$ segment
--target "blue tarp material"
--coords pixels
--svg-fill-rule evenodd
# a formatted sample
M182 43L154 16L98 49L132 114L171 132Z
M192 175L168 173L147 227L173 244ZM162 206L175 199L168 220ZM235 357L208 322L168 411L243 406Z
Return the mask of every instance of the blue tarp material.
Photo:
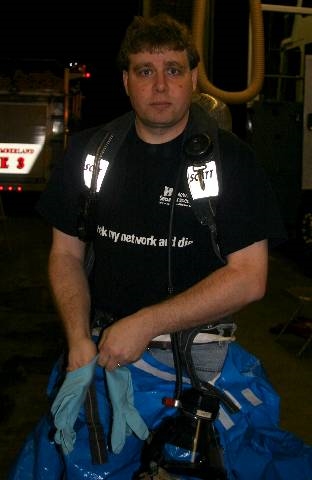
M215 381L215 385L227 393L239 407L239 412L231 415L222 407L215 423L224 452L224 460L229 480L312 480L312 447L307 445L291 433L281 430L279 426L279 416L280 398L267 378L259 360L240 346L236 341L230 345L221 376ZM63 455L53 439L53 421L50 413L43 417L27 438L10 472L8 480L131 480L133 473L140 467L140 452L143 442L133 434L127 436L124 447L120 453L107 452L108 462L97 466L92 463L84 408L81 409L75 425L76 441L74 450L69 455ZM169 409L162 404L163 397L172 397L174 390L174 370L162 364L146 352L140 361L127 367L131 370L134 393L134 405L140 412L149 429L153 429L159 425L164 416L175 413L176 409ZM95 372L95 382L101 422L109 439L111 408L106 395L103 369L97 366ZM60 374L60 364L58 361L51 374L47 391L52 403L56 383Z

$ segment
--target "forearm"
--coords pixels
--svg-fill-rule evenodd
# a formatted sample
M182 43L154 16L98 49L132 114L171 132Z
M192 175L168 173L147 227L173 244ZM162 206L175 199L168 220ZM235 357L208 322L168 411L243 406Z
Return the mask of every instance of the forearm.
M49 259L49 278L56 305L64 326L68 342L69 348L86 338L90 338L90 327L89 323L90 317L90 296L88 283L81 260L69 255L65 253L54 253L52 249Z
M159 335L206 324L213 323L240 310L243 307L256 300L261 298L263 290L261 289L251 288L250 281L246 275L241 275L233 269L225 267L218 270L187 290L160 303L141 310L138 314L150 319L149 326L153 337Z
M250 303L261 299L265 293L266 287L268 262L267 241L260 241L228 257L228 264L212 273L189 289L158 304L141 311L141 313L150 316L154 335L172 332L201 325L215 322L238 311Z

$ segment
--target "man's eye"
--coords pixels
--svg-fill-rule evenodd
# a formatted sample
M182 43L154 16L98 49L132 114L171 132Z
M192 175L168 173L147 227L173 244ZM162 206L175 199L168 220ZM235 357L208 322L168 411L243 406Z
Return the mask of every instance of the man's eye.
M152 70L149 68L143 68L138 71L138 74L143 77L147 77L151 75L152 74Z
M169 67L167 70L167 71L170 76L174 76L181 75L181 69L180 69L176 67Z

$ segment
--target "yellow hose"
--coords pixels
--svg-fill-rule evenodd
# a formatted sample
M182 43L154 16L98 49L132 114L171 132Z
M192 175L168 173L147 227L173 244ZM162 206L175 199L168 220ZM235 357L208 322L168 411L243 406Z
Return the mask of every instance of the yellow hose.
M208 79L203 61L199 65L199 78L198 82L200 90L213 96L223 101L228 104L240 104L248 102L258 95L262 88L264 77L264 41L263 20L261 4L261 0L249 0L252 38L252 53L251 78L250 83L246 89L238 92L233 92L222 90L214 86ZM204 58L203 44L205 36L204 30L206 14L206 0L193 0L192 34L201 58Z

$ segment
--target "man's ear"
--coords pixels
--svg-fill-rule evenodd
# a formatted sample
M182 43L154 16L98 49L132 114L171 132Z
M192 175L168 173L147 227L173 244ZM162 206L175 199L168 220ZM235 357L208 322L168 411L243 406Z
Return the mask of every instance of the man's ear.
M123 82L125 90L127 95L129 96L128 89L128 72L125 70L123 70Z
M192 81L193 87L193 92L195 92L197 88L198 74L198 69L196 66L195 68L191 70Z

